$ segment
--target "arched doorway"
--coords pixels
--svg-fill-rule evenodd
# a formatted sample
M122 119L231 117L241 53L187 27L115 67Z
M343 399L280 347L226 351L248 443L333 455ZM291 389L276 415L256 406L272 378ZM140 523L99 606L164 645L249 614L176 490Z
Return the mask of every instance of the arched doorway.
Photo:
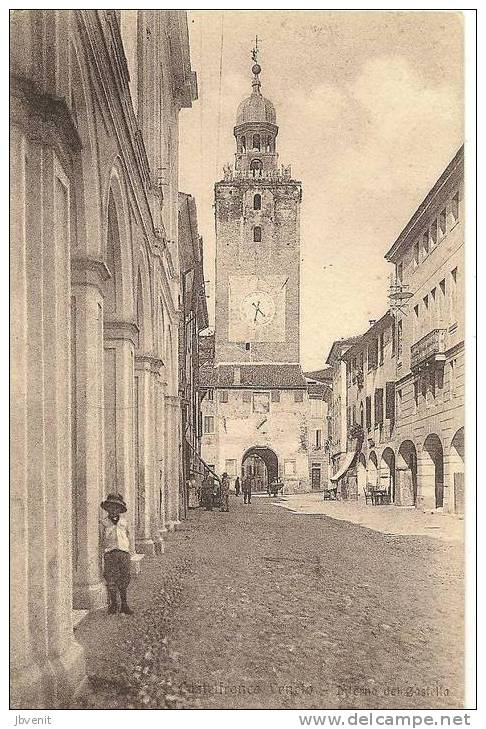
M380 467L380 486L387 489L388 494L392 503L395 503L395 455L393 451L389 446L383 452Z
M269 483L278 479L278 458L274 451L269 448L261 446L254 446L245 452L242 459L242 478L248 475L256 479L254 492L266 492Z
M453 488L453 497L451 506L456 514L464 514L464 457L465 453L464 448L464 428L462 427L457 431L452 440L451 444L449 461L450 465L451 480Z
M357 465L357 474L358 494L363 495L365 491L367 484L367 478L366 459L364 454L360 453Z
M398 452L395 471L396 473L396 503L405 506L415 506L417 501L417 455L415 446L412 441L408 440L402 443Z
M424 476L424 487L433 485L435 497L435 508L442 508L444 504L444 467L443 450L441 442L439 438L436 434L432 434L427 437L423 447L425 461Z
M375 452L371 452L369 459L367 475L368 483L373 487L371 488L376 488L378 484L378 466L377 457Z

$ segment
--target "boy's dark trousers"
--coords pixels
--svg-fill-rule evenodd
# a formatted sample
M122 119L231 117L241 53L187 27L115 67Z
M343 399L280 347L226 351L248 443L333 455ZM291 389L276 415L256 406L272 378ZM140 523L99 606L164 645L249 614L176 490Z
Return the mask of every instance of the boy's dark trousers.
M111 614L117 612L117 593L119 590L121 602L120 611L126 614L132 614L127 602L127 588L130 581L130 553L120 550L113 550L104 554L104 575L107 585L109 600L108 612Z

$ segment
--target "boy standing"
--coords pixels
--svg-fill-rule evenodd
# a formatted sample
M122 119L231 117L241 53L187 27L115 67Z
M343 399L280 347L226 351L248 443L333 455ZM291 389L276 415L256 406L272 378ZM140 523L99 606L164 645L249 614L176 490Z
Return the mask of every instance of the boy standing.
M101 521L103 530L102 545L104 560L104 575L107 585L109 600L108 614L113 614L117 612L117 591L119 591L121 600L120 612L129 615L134 614L127 603L127 588L130 581L130 553L129 530L126 520L122 515L128 510L122 495L118 494L109 494L100 507L107 512L107 516Z

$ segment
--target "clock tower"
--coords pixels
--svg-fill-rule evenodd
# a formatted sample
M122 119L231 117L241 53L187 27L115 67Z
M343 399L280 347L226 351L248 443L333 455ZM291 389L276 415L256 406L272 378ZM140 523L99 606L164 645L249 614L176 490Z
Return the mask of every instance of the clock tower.
M278 165L277 142L278 129L274 105L261 94L261 67L257 62L255 49L253 53L252 92L238 107L234 132L236 143L235 163L225 167L223 179L215 184L216 268L215 333L214 362L200 366L201 413L203 429L201 448L206 468L217 474L227 473L234 484L237 477L251 479L254 490L265 492L273 483L288 493L309 490L309 460L311 452L309 422L309 393L299 360L299 317L300 251L299 222L302 184L292 178L291 168ZM320 454L313 454L313 463Z
M279 167L276 147L278 130L274 105L261 94L260 65L255 62L253 66L252 94L238 106L234 131L236 143L235 165L225 167L223 180L215 184L216 256L215 354L217 363L276 363L297 364L299 360L299 311L300 259L299 218L301 198L301 183L292 179L290 167Z

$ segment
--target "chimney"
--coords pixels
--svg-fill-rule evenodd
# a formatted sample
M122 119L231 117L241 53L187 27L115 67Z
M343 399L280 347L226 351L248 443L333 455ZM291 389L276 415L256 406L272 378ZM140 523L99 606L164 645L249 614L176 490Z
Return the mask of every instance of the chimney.
M241 371L240 367L234 367L233 376L234 379L233 384L237 385L241 384Z

